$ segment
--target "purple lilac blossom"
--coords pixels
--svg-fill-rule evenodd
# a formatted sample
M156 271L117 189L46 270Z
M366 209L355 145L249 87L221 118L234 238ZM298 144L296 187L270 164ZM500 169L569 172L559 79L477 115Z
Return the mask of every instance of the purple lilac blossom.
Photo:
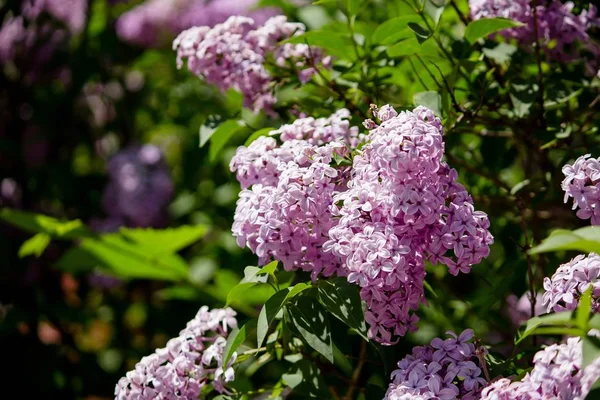
M234 380L234 371L232 366L237 356L235 352L226 366L224 363L224 349L228 334L237 327L236 314L231 308L210 310L204 305L198 312L195 318L188 322L186 328L181 331L178 337L169 340L165 348L157 349L155 353L145 357L124 377L120 379L115 389L115 400L188 399L198 399L203 388L209 385L220 393L227 393L226 384Z
M173 196L174 189L169 172L160 149L152 145L145 145L140 147L127 148L111 158L108 163L109 183L105 190L103 202L105 210L111 220L122 219L124 226L137 227L164 227L168 221L168 212L167 208Z
M575 47L577 43L587 46L591 49L597 48L597 44L592 43L587 32L590 28L600 24L596 7L590 4L589 10L584 10L578 15L573 14L574 2L562 2L558 0L552 0L545 5L540 2L536 9L537 13L537 30L539 42L544 49L549 59L561 62L572 62L580 57ZM525 26L503 30L500 34L508 39L514 38L524 47L531 49L535 42L534 12L530 0L469 0L471 16L474 20L485 18L503 17L520 22Z
M339 259L331 253L323 253L322 247L334 222L331 212L331 206L334 194L348 178L343 170L330 167L334 154L345 156L360 140L357 127L351 127L347 118L351 115L344 108L327 118L303 118L290 125L285 125L270 134L279 134L283 143L280 147L273 137L260 137L247 147L239 147L229 167L234 171L243 188L237 204L232 231L241 247L246 246L258 255L262 264L274 259L281 261L286 270L302 270L310 272L315 279L321 272L327 276L334 274L340 266Z
M591 158L589 153L578 158L572 165L567 164L561 169L565 177L561 184L562 188L565 193L564 200L566 204L569 198L573 198L573 210L580 208L577 212L577 216L582 219L590 219L592 225L600 225L600 159Z
M272 137L260 137L247 148L241 146L230 165L242 186L232 229L240 246L246 246L258 255L261 263L274 259L281 261L286 270L299 269L311 272L314 280L319 274L344 276L361 287L361 296L367 303L366 320L370 325L369 336L381 343L390 344L399 336L414 328L418 319L413 313L424 300L425 261L440 262L447 266L452 274L465 273L489 254L489 246L492 242L487 215L474 209L471 198L462 185L456 183L457 173L442 162L443 148L441 121L429 110L420 106L413 112L398 113L389 105L375 111L382 125L368 120L367 125L373 130L364 138L344 120L350 114L344 110L327 119L304 118L277 130L283 143L280 147ZM342 165L330 166L334 155L344 157L365 139L368 143L355 155L352 168Z
M258 0L148 0L122 15L117 21L116 28L118 36L123 40L130 43L146 47L156 47L166 42L161 39L172 40L173 36L194 26L212 26L225 21L230 15L240 15L252 17L259 24L263 23L269 18L279 14L280 10L273 7L254 9Z
M468 273L472 265L476 264L489 254L489 247L493 242L487 215L474 209L472 198L457 180L457 172L442 161L444 150L442 123L431 111L424 107L398 114L391 106L385 106L374 112L382 124L369 120L365 125L372 129L366 139L367 143L353 159L352 174L347 191L336 194L333 203L342 205L335 207L333 213L337 223L329 232L330 240L324 244L324 249L341 258L342 264L340 274L361 287L361 298L367 302L366 320L369 324L369 337L385 344L392 344L396 338L416 328L417 316L413 313L424 300L425 261L447 265L451 274Z
M580 338L568 338L565 344L553 344L538 352L534 357L534 368L521 381L513 382L505 378L495 381L482 391L482 400L544 400L548 399L567 400L584 400L590 391L592 386L600 377L600 359L596 359L593 363L582 369L582 343Z
M544 286L545 292L543 296L543 304L548 312L553 311L557 312L577 309L580 297L592 286L592 311L595 313L600 312L600 256L594 253L590 253L587 257L583 255L577 256L567 263L561 265L551 278L544 278Z
M187 59L187 67L191 72L224 91L233 88L244 94L244 105L257 112L263 110L268 113L272 113L272 107L276 100L273 93L276 83L264 64L272 56L276 64L281 67L288 65L297 73L301 82L307 82L316 71L314 66L329 67L331 62L330 57L324 57L318 49L310 48L304 44L277 44L283 40L304 32L304 24L288 22L285 16L272 17L262 25L257 24L252 18L232 16L223 23L216 25L212 28L205 26L191 28L181 33L173 43L173 49L177 51L177 67L182 67L185 59Z
M428 399L449 400L457 399L468 400L478 399L481 389L487 385L487 381L482 377L482 371L477 365L476 346L470 341L473 337L473 331L469 329L462 332L460 336L450 331L445 333L451 337L444 340L437 338L433 339L429 345L412 348L412 353L398 362L398 369L391 373L392 381L385 396L384 400L424 400Z

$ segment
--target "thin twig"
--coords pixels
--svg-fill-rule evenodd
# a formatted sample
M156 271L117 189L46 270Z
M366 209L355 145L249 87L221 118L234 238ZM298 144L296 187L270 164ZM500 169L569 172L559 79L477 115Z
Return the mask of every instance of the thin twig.
M367 342L361 340L361 346L359 358L356 367L353 372L350 385L348 389L344 398L346 400L352 400L355 391L358 385L358 382L366 359L367 353Z
M543 129L545 130L547 126L545 118L544 91L545 93L544 86L543 77L542 62L540 44L539 38L538 25L537 0L532 0L531 3L533 14L534 36L534 47L536 60L538 71L538 101L541 114L540 122Z

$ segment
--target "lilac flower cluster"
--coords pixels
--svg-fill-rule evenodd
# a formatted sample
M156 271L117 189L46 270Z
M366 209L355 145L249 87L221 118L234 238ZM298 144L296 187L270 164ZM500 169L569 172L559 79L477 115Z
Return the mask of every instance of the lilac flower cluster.
M43 20L40 16L47 14L60 24L64 24L69 34L78 34L83 30L86 18L87 0L23 0L20 15L10 15L6 16L0 27L0 64L14 59L19 54L27 54L32 63L39 63L46 62L54 52L55 48L68 36L66 31ZM35 48L37 53L33 56L29 53Z
M450 400L454 399L471 400L479 399L480 390L488 384L482 376L482 371L477 365L476 349L471 340L473 336L473 331L469 329L462 332L460 336L450 331L445 333L451 337L444 340L436 338L431 341L430 345L413 348L412 354L408 355L397 364L399 368L391 373L392 382L389 387L384 400L424 400L429 399Z
M562 188L565 193L564 200L566 204L569 198L573 198L573 210L580 208L577 212L577 216L582 219L591 219L591 225L600 225L600 159L591 158L589 153L578 158L573 165L567 164L561 169L566 178L561 183Z
M462 185L456 183L457 173L442 161L443 148L441 121L424 107L399 114L389 105L375 111L381 123L367 122L372 131L364 138L344 120L349 114L344 110L327 119L303 118L274 132L280 134L283 143L280 147L272 137L261 137L246 148L240 148L230 165L243 187L234 217L233 232L240 246L246 246L259 256L261 263L274 259L281 261L287 270L298 269L311 272L314 279L320 274L344 276L361 287L361 296L368 306L365 318L370 325L369 337L388 345L415 326L417 319L413 312L424 300L425 260L446 264L452 274L465 273L487 256L492 242L487 215L474 209L472 200ZM354 156L352 167L342 165L330 166L333 156L346 157L349 151L365 140L367 144Z
M350 127L348 110L341 110L328 118L315 119L311 118L300 119L293 124L284 126L271 134L280 134L283 143L280 147L273 137L260 137L248 147L240 147L230 165L231 170L236 172L243 189L237 204L232 231L241 247L246 246L259 256L261 264L273 259L281 261L286 270L302 270L310 272L314 278L321 273L327 276L334 274L339 266L339 260L334 254L322 252L322 246L328 239L328 233L334 224L331 207L334 194L347 177L343 170L332 168L330 164L335 154L345 156L351 147L359 141L358 128Z
M600 359L596 360L591 364L582 369L582 343L580 338L569 338L565 344L553 344L538 352L534 357L534 368L521 381L513 382L505 378L496 381L482 391L482 400L531 400L554 399L582 400L586 398L592 386L600 376Z
M587 257L580 255L574 258L570 261L560 266L551 278L546 277L544 280L544 286L545 292L543 296L543 303L546 308L547 312L553 311L557 312L576 309L580 298L591 286L592 288L592 308L593 312L600 312L600 256L594 253L590 253Z
M463 186L457 183L457 173L441 160L444 153L443 129L440 119L435 117L432 111L420 106L412 112L397 113L392 107L386 106L374 112L381 122L379 126L372 121L366 123L372 129L366 139L367 143L353 159L352 174L347 191L339 193L334 197L334 203L343 205L333 211L338 222L329 232L330 239L323 247L342 259L342 274L361 287L361 296L369 305L365 317L370 326L369 336L383 343L392 343L393 337L405 335L408 330L414 329L418 317L412 313L424 300L425 260L445 264L453 275L469 272L471 265L478 263L489 254L489 246L493 242L486 213L474 210L472 199Z
M272 17L260 26L253 19L239 16L232 16L224 22L211 28L207 26L194 27L183 32L174 40L173 49L177 51L177 63L180 68L186 58L189 70L224 91L233 88L244 94L244 104L256 112L263 110L269 113L276 100L273 93L274 79L268 71L265 64L271 56L279 67L291 65L302 82L307 82L316 71L314 66L328 67L331 61L329 57L324 57L319 50L310 48L303 44L277 44L281 41L306 31L303 24L288 22L285 16Z
M225 384L234 380L234 372L232 365L236 358L235 352L228 365L224 365L224 349L228 335L232 329L237 328L236 314L231 308L210 310L204 305L177 338L170 339L165 348L159 349L154 353L141 359L134 369L121 378L115 388L115 400L147 400L162 399L166 400L185 399L197 399L205 386L210 385L220 393L227 392Z
M537 28L538 38L549 59L564 62L573 61L579 57L579 53L575 51L574 47L577 43L588 46L595 47L587 32L592 26L600 24L595 6L590 4L589 10L584 10L578 15L573 14L574 3L570 2L563 3L559 0L552 0L548 2L540 2L536 9L537 17ZM522 46L531 47L535 42L535 30L533 9L529 0L469 0L471 15L474 20L485 18L502 17L522 22L524 26L504 30L500 34L507 38L515 38Z
M258 0L213 0L209 1L203 0L149 0L124 13L118 20L116 26L118 36L123 40L130 43L146 47L156 47L165 42L160 39L171 39L175 35L184 30L196 26L212 26L225 21L230 15L240 15L252 17L259 23L263 23L269 18L280 13L279 9L271 7L252 10Z
M105 210L109 217L107 221L111 221L111 225L123 225L133 227L164 227L168 221L168 215L167 208L173 196L174 189L168 169L164 162L161 150L154 145L146 145L139 147L127 148L111 158L108 163L109 183L105 190L103 202Z

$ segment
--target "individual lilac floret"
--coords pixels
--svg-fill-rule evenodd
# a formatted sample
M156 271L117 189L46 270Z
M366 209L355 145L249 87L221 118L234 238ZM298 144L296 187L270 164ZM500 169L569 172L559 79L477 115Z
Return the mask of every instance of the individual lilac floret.
M224 21L232 15L239 15L252 17L259 23L263 23L269 18L281 13L278 8L270 7L255 9L258 0L213 0L209 1L203 0L148 0L120 16L116 24L117 35L123 40L132 44L147 47L159 47L179 33L194 26L213 26Z
M469 329L462 332L460 336L450 331L445 333L451 337L444 340L437 338L433 339L429 345L413 348L412 354L408 355L397 364L399 368L391 373L392 382L389 387L384 400L417 399L429 399L450 400L454 399L471 400L478 399L481 389L487 385L487 381L482 377L482 370L478 367L477 350L471 340L473 336L473 331Z
M562 62L570 62L580 57L576 49L577 44L588 46L592 44L587 32L591 27L599 24L596 8L591 3L588 10L584 10L578 15L573 14L574 3L570 2L563 3L559 0L552 0L548 2L539 1L536 9L538 22L537 27L538 39L549 59ZM471 16L474 20L485 18L503 17L523 23L525 26L503 30L499 34L507 38L514 38L524 47L531 49L535 42L534 12L530 0L469 0Z
M506 299L506 304L505 311L508 316L515 327L519 327L524 322L535 316L537 316L546 313L546 308L543 303L543 293L536 293L536 302L533 317L531 314L531 301L529 292L525 292L520 298L513 294L509 295Z
M109 183L105 190L103 202L105 210L109 217L122 219L124 226L137 227L164 227L168 221L168 212L167 208L173 196L174 188L169 171L165 163L160 149L152 145L146 145L139 147L127 148L111 158L108 163Z
M411 112L398 113L389 105L374 112L381 122L378 126L372 120L366 124L373 128L365 139L367 143L353 159L352 175L347 191L336 194L334 214L338 222L329 232L331 240L325 243L324 249L341 258L343 265L340 273L361 287L361 296L367 303L366 320L370 325L369 336L381 343L390 344L398 337L415 328L418 317L413 313L424 300L425 261L440 262L448 267L451 274L468 273L471 267L488 255L493 239L489 231L489 221L486 214L474 209L472 198L457 180L457 172L442 161L444 150L442 122L428 109L420 106Z
M236 314L231 308L210 310L204 305L193 320L189 321L178 337L169 340L165 348L158 349L152 354L141 359L134 369L121 378L115 388L115 400L125 400L198 399L201 392L209 385L220 393L227 393L226 384L234 380L234 371L232 366L237 356L235 352L228 364L224 365L224 350L229 332L237 327Z
M543 296L543 303L548 312L553 311L557 312L576 309L578 305L580 297L592 286L592 309L595 313L600 312L600 256L594 253L590 253L587 257L580 255L574 258L567 263L560 266L551 278L544 278L544 286L545 292Z
M580 338L569 338L566 343L551 345L540 351L534 357L534 368L521 381L513 382L505 378L499 380L491 384L482 391L482 400L542 400L549 399L572 400L584 400L590 391L591 387L600 377L600 359L596 359L593 363L582 369L582 343Z
M330 117L321 119L303 118L272 133L280 133L283 143L280 147L273 137L260 137L248 147L240 147L230 165L244 189L240 194L236 209L232 231L241 247L246 246L258 255L261 263L265 263L273 259L281 261L286 270L302 270L310 272L315 279L321 272L327 276L336 273L340 264L337 256L323 252L322 248L334 223L331 207L334 195L347 180L347 167L335 168L329 166L335 154L342 156L347 155L359 134L356 127L350 127L347 110L341 110Z
M279 42L304 32L306 28L302 24L288 22L285 16L272 17L260 26L250 17L232 16L223 23L210 28L206 26L190 28L179 35L173 43L173 49L177 51L177 63L180 68L185 60L190 71L223 91L233 88L243 94L245 106L257 112L263 110L268 113L272 112L272 107L276 100L273 93L274 87L277 83L265 66L271 57L279 67L289 65L291 70L296 73L302 82L306 82L316 71L315 66L328 67L330 63L330 57L323 57L320 51L301 44L289 44L279 45Z
M566 178L561 183L562 188L565 193L564 200L566 204L569 198L573 198L573 210L580 208L577 212L577 216L582 219L590 219L592 225L600 225L600 159L591 158L590 153L578 158L573 165L567 164L561 169Z

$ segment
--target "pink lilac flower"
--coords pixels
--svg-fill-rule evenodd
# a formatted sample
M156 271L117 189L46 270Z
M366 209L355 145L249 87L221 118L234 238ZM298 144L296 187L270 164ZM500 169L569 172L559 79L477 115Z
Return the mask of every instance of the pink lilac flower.
M443 129L440 119L424 107L398 114L391 106L384 106L375 112L381 123L367 122L372 129L366 139L367 143L354 157L351 176L347 190L336 194L333 203L342 205L333 210L337 223L329 232L330 240L324 244L324 249L343 260L340 273L361 287L361 297L367 302L366 320L370 324L369 337L385 344L391 344L398 337L415 328L418 319L414 312L424 300L425 261L447 265L451 274L468 273L472 265L476 264L489 254L489 246L492 242L487 215L474 209L472 198L457 181L457 172L441 160L444 154Z
M561 169L566 178L562 182L561 186L565 194L564 198L565 204L569 198L573 198L573 210L580 208L577 212L577 216L582 219L590 219L592 225L600 225L600 159L591 158L589 153L578 158L572 165L567 164Z
M347 110L341 110L329 117L320 119L304 118L271 133L279 135L283 143L280 147L273 137L260 137L248 147L240 147L229 166L243 186L237 205L232 230L240 247L246 246L258 255L262 264L274 259L281 261L286 270L302 270L310 272L314 278L321 273L327 276L334 274L339 266L339 259L332 254L323 252L322 247L334 222L331 209L334 194L346 179L345 171L330 166L334 155L346 156L353 143L357 143L359 135L357 127L350 127Z
M210 310L204 305L198 312L195 318L188 322L186 328L181 331L178 337L169 340L165 348L157 349L155 353L143 358L136 365L134 370L128 372L125 377L121 378L115 388L115 400L123 400L198 399L203 388L210 386L220 393L227 393L226 384L234 380L234 372L232 365L236 358L235 353L228 363L224 365L224 349L228 334L237 327L236 314L231 308Z
M105 210L111 220L120 219L125 226L136 227L164 227L168 221L168 212L167 208L173 196L174 188L169 172L160 149L152 145L145 145L140 147L127 148L111 158L108 163L109 183L105 190L103 202Z
M558 0L552 0L548 2L539 1L536 9L538 25L537 29L539 42L543 47L549 59L561 62L570 62L579 58L579 54L576 50L576 44L594 47L587 32L592 27L600 24L596 7L590 4L589 10L584 10L578 15L573 14L574 2L562 2ZM503 17L523 23L524 26L504 30L499 34L509 39L514 38L523 46L530 49L535 42L534 12L530 0L469 0L471 15L474 20L485 18Z
M534 368L521 381L513 382L505 378L499 380L491 384L482 391L482 400L543 400L547 399L570 400L584 400L590 391L592 386L600 377L600 358L582 369L582 343L580 338L570 338L563 344L557 344L551 345L540 351L534 357Z
M259 24L280 13L279 9L271 7L256 9L257 0L149 0L124 13L118 20L116 26L118 36L123 40L130 43L146 47L156 47L166 42L162 39L171 40L177 33L195 26L212 26L225 21L230 15L239 15L253 17Z
M473 337L473 331L469 329L458 335L450 331L445 333L450 337L444 340L437 338L433 339L429 345L412 348L412 353L398 362L398 369L391 373L392 381L383 400L426 399L451 400L455 399L470 400L478 399L481 389L488 384L482 376L482 371L478 366L475 345L470 341Z
M251 18L234 16L211 28L204 26L191 28L181 33L173 43L173 49L177 51L177 63L180 68L186 58L188 70L224 91L233 88L244 95L244 105L258 112L262 110L270 112L276 100L274 96L274 79L265 66L270 57L274 58L276 64L280 66L290 64L302 82L306 81L316 72L313 66L329 67L330 57L325 57L316 49L310 49L302 44L287 44L279 45L279 42L305 31L304 25L290 22L283 16L272 17L261 26Z
M369 336L381 343L390 344L415 326L418 319L414 312L424 300L425 260L444 263L454 275L464 272L487 256L492 242L487 215L474 209L471 198L462 185L456 182L457 174L442 161L443 147L441 122L430 110L420 107L413 112L398 113L389 105L375 111L382 125L370 123L373 129L365 138L344 119L350 114L343 110L326 119L303 118L274 132L284 141L280 147L272 136L259 138L248 147L240 147L230 166L244 189L240 194L232 228L239 245L249 247L263 263L273 259L281 261L286 269L310 271L315 279L319 274L343 276L361 287L361 295L367 304L366 319L370 326ZM352 168L342 165L330 166L334 156L349 157L349 151L366 141L364 147L354 155Z
M548 312L553 311L557 312L576 309L578 305L580 297L592 286L592 308L593 312L600 312L600 256L594 253L590 253L587 257L580 255L574 258L567 263L560 266L551 278L546 277L544 280L544 286L545 292L543 296L543 303Z

